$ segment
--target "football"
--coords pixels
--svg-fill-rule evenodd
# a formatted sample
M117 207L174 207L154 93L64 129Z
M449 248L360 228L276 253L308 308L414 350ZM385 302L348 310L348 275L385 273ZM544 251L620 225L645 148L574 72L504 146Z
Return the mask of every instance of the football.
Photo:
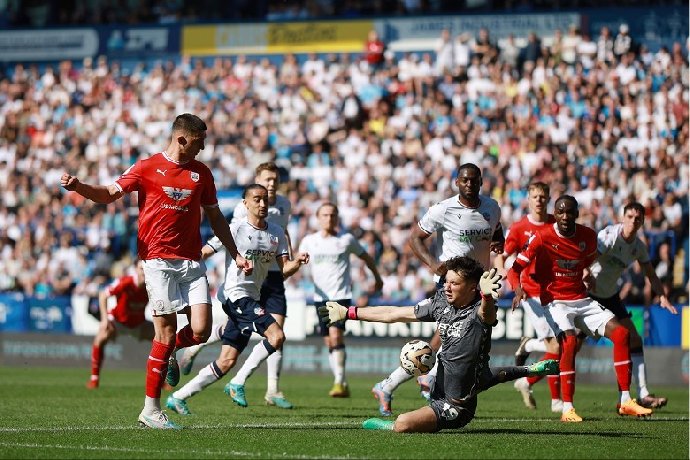
M419 376L427 373L431 370L435 363L435 355L431 347L427 342L420 340L411 340L402 347L400 354L400 362L403 369L410 375Z

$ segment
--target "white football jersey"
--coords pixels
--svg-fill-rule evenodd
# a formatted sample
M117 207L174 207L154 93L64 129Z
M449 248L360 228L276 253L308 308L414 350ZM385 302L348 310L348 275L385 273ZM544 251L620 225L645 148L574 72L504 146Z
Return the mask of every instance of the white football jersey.
M646 245L636 236L631 243L626 242L622 236L622 224L615 224L606 227L598 233L598 249L599 255L597 259L591 266L591 271L596 280L595 287L590 293L601 298L609 298L616 294L619 289L618 282L621 275L635 260L642 264L650 261Z
M241 298L248 297L258 301L260 297L260 290L272 263L277 265L276 258L288 255L287 241L284 230L274 223L267 222L266 228L260 229L255 227L245 220L241 222L234 222L230 224L230 229L240 255L253 262L253 269L250 275L245 274L236 264L230 255L226 252L225 266L226 272L224 281L218 288L218 300L223 304L227 298L233 302ZM206 243L217 251L225 248L216 236Z
M281 195L276 195L276 201L274 205L269 206L268 213L266 220L279 226L286 232L288 226L291 213L291 202L285 197ZM247 220L247 210L242 200L236 206L233 212L233 217L231 223ZM274 262L269 269L269 271L280 271L278 265Z
M436 256L441 262L457 256L466 256L471 257L480 262L485 269L490 268L490 242L495 231L501 227L500 219L501 213L497 202L490 197L480 196L480 205L476 208L466 207L459 202L459 194L431 206L418 223L419 227L425 232L429 234L436 232Z
M335 236L323 236L320 231L306 236L300 243L299 252L307 252L310 256L309 268L311 272L315 288L314 297L315 301L352 299L352 288L350 254L359 255L364 254L364 249L354 236L348 232Z

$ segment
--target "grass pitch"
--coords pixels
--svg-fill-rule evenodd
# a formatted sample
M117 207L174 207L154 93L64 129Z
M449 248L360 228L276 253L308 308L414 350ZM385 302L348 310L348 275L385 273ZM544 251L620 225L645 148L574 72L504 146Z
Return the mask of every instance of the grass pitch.
M281 381L282 389L296 407L288 410L264 406L265 370L259 369L247 384L248 408L240 408L221 392L226 378L187 401L194 415L185 417L173 413L170 418L186 427L180 431L161 431L137 428L137 417L143 404L144 376L143 371L104 370L100 390L88 391L84 386L89 374L89 369L0 368L2 396L0 415L0 458L296 458L303 459L348 458L531 458L643 459L688 458L688 390L684 388L653 388L669 398L669 404L648 420L621 418L614 411L617 393L612 386L577 385L576 406L585 423L564 425L551 411L546 383L539 383L534 391L539 405L538 410L528 411L510 383L498 386L480 395L477 416L465 429L428 434L405 435L361 429L361 421L378 415L377 406L369 391L379 376L350 376L351 399L334 399L326 396L331 384L330 375L286 374ZM398 389L392 406L396 413L414 409L424 404L414 383L409 381ZM183 376L182 385L193 376Z

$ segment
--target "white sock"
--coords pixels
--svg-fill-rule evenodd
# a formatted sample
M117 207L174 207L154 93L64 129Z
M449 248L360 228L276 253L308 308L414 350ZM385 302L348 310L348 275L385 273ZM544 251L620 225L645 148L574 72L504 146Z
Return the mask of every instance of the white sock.
M278 386L280 375L282 368L282 359L283 355L282 350L277 350L269 356L268 355L267 362L267 376L268 380L267 385L267 394L273 395L279 393L279 386Z
M346 355L345 348L340 348L332 351L330 354L332 357L334 366L333 367L334 378L335 383L340 384L345 383L345 369Z
M161 410L160 403L160 398L154 398L145 396L145 402L143 411L146 415L150 415Z
M329 364L329 366L334 376L334 381L337 375L336 370L336 366L337 366L335 354L334 355L334 350L329 350L328 360Z
M622 404L630 400L631 399L630 392L628 391L621 391L620 394L620 403Z
M208 386L219 380L222 376L216 375L213 368L213 363L211 363L204 367L203 367L195 377L178 390L173 393L172 396L177 399L185 400L198 393Z
M380 382L382 389L386 392L391 393L395 391L399 385L413 378L413 376L407 373L402 367L399 367L393 371L387 378Z
M646 377L646 368L643 353L635 353L631 354L632 368L632 374L637 382L638 390L638 398L641 399L649 395L649 392L647 388Z
M573 409L573 403L571 402L565 402L564 400L563 405L563 413L565 413L571 409Z
M546 352L546 346L545 341L533 338L526 343L525 347L525 351L529 353L534 352Z
M259 366L269 355L269 353L261 340L253 347L252 351L237 374L231 379L231 383L240 385L244 385L246 380Z

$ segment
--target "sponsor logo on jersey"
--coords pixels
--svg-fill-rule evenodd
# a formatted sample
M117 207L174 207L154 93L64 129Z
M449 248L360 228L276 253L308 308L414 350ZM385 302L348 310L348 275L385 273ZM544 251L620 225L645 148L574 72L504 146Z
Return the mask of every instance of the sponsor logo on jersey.
M571 260L565 259L559 259L556 261L559 268L567 270L571 270L575 269L580 262L580 260L578 259Z
M172 187L163 186L162 188L166 195L173 200L178 201L183 200L191 196L192 190Z
M244 256L247 259L257 260L263 263L268 263L275 259L276 255L275 251L264 250L258 249L248 249Z

